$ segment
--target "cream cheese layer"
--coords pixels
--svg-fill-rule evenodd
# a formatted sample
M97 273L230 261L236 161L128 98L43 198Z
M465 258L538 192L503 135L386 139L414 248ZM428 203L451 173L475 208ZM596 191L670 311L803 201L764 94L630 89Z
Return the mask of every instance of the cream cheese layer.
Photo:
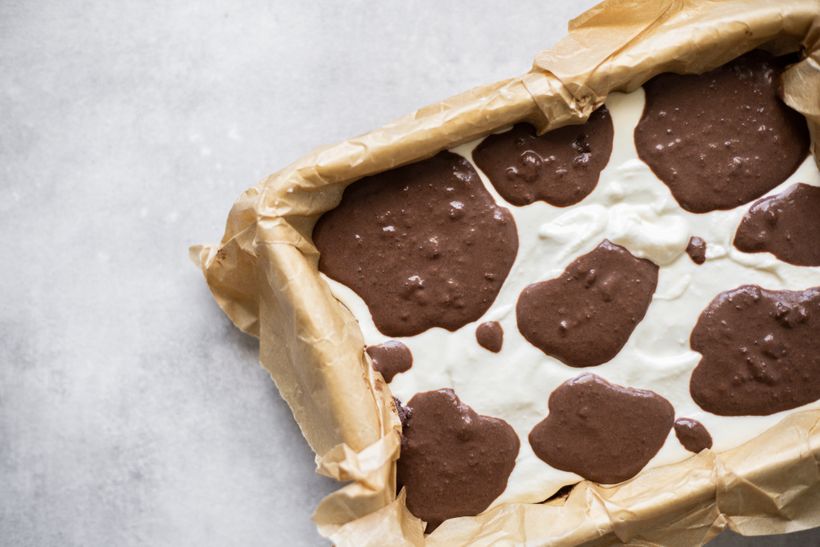
M782 419L787 413L820 406L818 400L798 409L765 416L719 416L703 411L690 396L689 379L701 356L690 348L689 337L700 315L716 295L749 283L771 290L798 290L820 285L820 267L794 266L765 253L745 254L732 245L737 228L752 203L732 209L697 214L686 211L676 201L669 190L637 156L633 135L645 103L642 89L628 94L612 93L606 102L615 128L613 151L595 189L579 203L566 207L556 207L540 201L519 208L504 201L471 157L480 139L450 150L471 162L498 204L510 210L518 227L519 249L511 270L496 300L480 319L453 332L436 327L416 335L398 338L412 351L412 369L396 374L389 386L396 397L406 402L417 393L451 387L459 398L478 413L502 419L513 427L520 440L520 449L505 491L492 503L543 501L563 486L580 481L579 475L553 468L534 454L527 435L546 416L548 396L562 383L588 371L618 385L650 390L670 401L677 417L698 420L711 434L715 451L727 450L753 438ZM646 315L617 355L602 365L581 369L570 367L533 346L520 334L516 321L516 302L523 289L532 283L557 277L572 260L595 249L605 239L622 246L638 257L649 259L660 267L657 287ZM351 289L323 275L336 298L351 311L359 323L368 347L392 339L378 331L364 301ZM798 182L820 187L820 175L812 157L808 157L788 179L765 195L777 195ZM691 456L671 430L664 444L645 468L681 461ZM498 322L504 331L501 351L489 351L476 342L476 327L484 322ZM685 251L692 235L706 242L706 261L698 266Z

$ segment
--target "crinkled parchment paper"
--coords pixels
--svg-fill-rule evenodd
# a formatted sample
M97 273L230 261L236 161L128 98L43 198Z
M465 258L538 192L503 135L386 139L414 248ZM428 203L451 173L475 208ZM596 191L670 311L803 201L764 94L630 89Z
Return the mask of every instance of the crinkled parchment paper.
M703 543L727 526L745 535L794 531L820 525L820 411L795 413L763 435L736 449L718 454L707 450L681 463L650 470L613 488L582 481L567 496L542 504L506 504L477 516L449 520L425 539L421 522L406 511L403 495L395 494L395 464L400 448L400 425L388 387L367 363L361 331L350 312L336 301L317 271L318 254L310 236L317 217L338 204L344 187L361 177L412 162L524 119L545 130L583 121L613 91L631 91L656 74L666 71L696 73L712 69L751 49L762 47L778 53L802 51L802 60L785 72L782 83L785 102L808 117L816 159L820 132L820 0L608 0L571 21L568 35L551 50L539 53L529 74L472 90L420 110L368 134L314 152L246 191L231 210L222 242L217 246L200 246L190 249L219 305L239 329L260 338L260 360L278 386L317 457L318 472L349 483L322 501L314 516L320 531L338 545L427 545L591 544L688 545Z

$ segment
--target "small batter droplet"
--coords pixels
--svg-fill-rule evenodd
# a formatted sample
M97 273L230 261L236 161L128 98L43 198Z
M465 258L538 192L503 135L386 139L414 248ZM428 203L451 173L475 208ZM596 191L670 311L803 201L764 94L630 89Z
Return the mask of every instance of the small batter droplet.
M407 404L409 412L404 426L400 458L398 462L397 475L398 484L407 490L407 507L414 515L428 523L428 532L445 520L454 517L475 515L486 509L505 489L519 450L519 440L511 426L500 419L479 415L459 399L450 388L416 394Z
M687 418L678 418L674 424L674 429L677 437L681 444L688 450L694 453L698 453L703 450L712 447L712 438L707 429L699 422L695 420Z
M702 359L694 370L690 382L690 392L695 402L706 411L723 416L766 415L799 407L820 398L820 287L797 291L771 291L750 284L719 294L703 311L690 336L690 347L702 355Z
M695 264L700 265L704 263L706 259L706 252L707 246L705 241L701 238L696 236L692 236L689 241L686 250L687 253Z
M367 346L366 351L371 359L373 368L377 371L381 373L387 383L390 383L396 374L407 371L411 368L413 361L412 353L408 347L400 341L392 340L379 345L373 346Z
M496 353L502 349L503 341L503 330L500 324L495 321L490 322L486 322L479 325L476 330L476 335L477 341L481 346L490 351Z
M608 110L603 106L591 114L587 122L581 125L564 126L537 137L534 127L527 124L517 124L510 131L486 137L472 153L475 163L488 177L501 196L511 204L521 206L540 200L555 206L565 207L579 202L592 192L597 184L601 170L607 165L611 154L614 130Z
M668 401L654 392L615 385L595 375L584 374L562 384L549 396L549 415L530 432L529 441L536 455L555 468L576 473L589 480L605 484L615 484L635 476L662 447L673 424L674 410Z
M516 313L519 330L527 340L547 354L556 357L569 366L580 367L596 366L611 360L627 342L632 332L645 315L657 285L658 267L648 260L636 258L624 248L605 240L593 251L574 260L558 278L533 284L525 288L517 300Z
M638 155L669 188L680 205L689 212L700 213L734 208L761 196L786 180L806 157L809 145L808 127L803 116L786 106L777 95L779 77L789 59L775 58L761 51L754 51L714 70L700 75L661 74L644 84L647 105L633 135Z
M768 252L788 263L803 266L820 266L820 188L801 183L797 183L780 194L764 198L755 203L744 217L737 231L734 241L735 247L744 252Z

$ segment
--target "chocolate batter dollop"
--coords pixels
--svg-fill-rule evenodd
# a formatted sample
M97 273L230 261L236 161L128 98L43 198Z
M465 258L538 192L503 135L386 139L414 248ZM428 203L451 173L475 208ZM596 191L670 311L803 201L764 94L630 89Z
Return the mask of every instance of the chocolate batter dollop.
M514 261L519 243L514 219L508 210L497 206L472 167L464 158L449 152L442 152L432 158L363 179L346 188L340 205L321 217L313 232L313 238L320 252L319 269L330 277L350 287L366 302L377 328L387 336L411 336L437 326L453 331L482 316L496 297Z
M503 341L503 330L500 324L495 321L481 323L476 330L476 335L477 341L481 346L490 351L496 353L502 349Z
M373 346L367 346L366 351L371 359L373 368L377 371L381 373L384 378L385 382L390 383L396 374L407 371L411 368L413 361L412 353L408 347L401 342L395 340L391 340L382 344Z
M735 236L734 243L735 247L744 252L769 252L785 262L802 266L820 266L820 188L801 183L790 187L781 194L764 198L755 203L743 218Z
M654 392L615 385L593 374L584 374L559 386L549 397L549 413L545 419L536 425L529 435L529 441L536 455L555 468L576 473L589 480L605 484L619 483L636 475L662 447L673 425L674 409L668 401Z
M522 206L541 200L555 206L565 207L580 202L596 187L601 170L607 165L612 149L614 129L608 110L603 106L594 112L585 124L567 126L551 131L541 136L537 136L534 128L527 124L517 124L509 131L488 136L473 150L473 159L481 170L485 172L500 195L511 204Z
M685 449L694 453L698 453L704 449L711 448L713 443L712 438L707 429L699 422L695 420L687 418L678 418L674 423L674 428L676 436Z
M777 96L779 76L786 64L784 60L760 51L754 51L710 72L700 75L661 74L644 84L646 95L645 109L634 133L638 155L669 188L683 209L696 213L730 209L756 199L781 183L796 169L806 156L809 144L807 124L802 116L785 105Z
M820 287L797 291L771 291L749 284L718 295L702 313L690 337L691 348L703 355L690 380L690 392L695 402L706 411L725 416L768 415L800 406L820 399Z
M635 328L645 315L657 285L658 267L648 260L636 258L624 248L604 240L597 248L573 261L558 278L529 285L521 293L517 302L516 311L519 330L528 341L546 353L573 367L585 367L599 365L612 359L626 343Z
M408 403L410 413L404 428L397 476L399 484L407 488L407 508L415 515L428 523L428 532L446 519L461 516L476 515L484 510L504 491L519 449L519 440L511 426L502 420L478 414L459 399L450 388L416 394Z
M706 252L707 246L705 241L701 238L696 236L692 236L687 244L686 251L690 258L695 264L700 265L704 263L706 259Z

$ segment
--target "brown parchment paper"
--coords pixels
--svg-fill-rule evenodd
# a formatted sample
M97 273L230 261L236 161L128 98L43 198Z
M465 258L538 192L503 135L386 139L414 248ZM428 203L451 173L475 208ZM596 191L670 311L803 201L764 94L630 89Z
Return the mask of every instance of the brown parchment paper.
M524 119L543 131L583 120L613 91L632 91L658 72L704 72L758 46L777 52L802 51L802 60L784 72L783 100L808 118L816 159L820 126L820 0L609 0L571 21L568 35L552 49L538 54L530 73L469 91L425 108L360 137L315 151L244 192L231 210L221 244L192 247L191 256L201 267L215 300L239 329L260 338L260 362L270 373L316 456L318 472L348 484L324 499L313 516L321 533L338 545L571 545L575 544L692 545L706 542L727 527L746 535L795 531L820 525L820 410L793 413L766 433L736 449L718 454L707 450L683 462L647 471L625 483L610 488L582 481L565 497L542 504L505 504L477 516L449 520L425 539L422 522L406 511L403 494L395 494L395 464L400 448L400 425L388 387L367 361L361 332L349 311L336 301L317 272L318 253L309 236L317 217L338 204L344 187L359 178L426 157Z

